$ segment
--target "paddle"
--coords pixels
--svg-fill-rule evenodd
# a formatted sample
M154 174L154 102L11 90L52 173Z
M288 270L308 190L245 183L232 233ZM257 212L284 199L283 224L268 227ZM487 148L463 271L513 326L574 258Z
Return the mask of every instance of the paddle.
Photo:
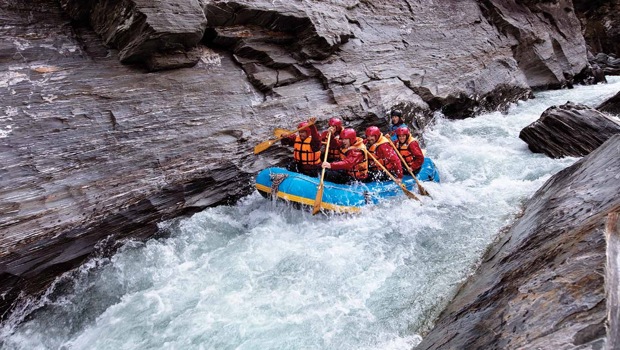
M327 168L323 168L322 171L319 184L317 190L317 194L315 198L312 214L313 215L317 214L320 210L324 188L324 177L326 169ZM331 137L331 130L327 135L327 140L325 150L325 156L324 161L327 162L329 152L329 148Z
M385 136L388 140L390 144L394 149L397 154L400 158L402 162L405 166L410 174L416 182L419 193L425 196L433 197L425 190L421 184L421 183L414 174L412 170L407 163L404 158L395 145L391 140L387 133Z
M255 146L254 150L254 154L257 154L264 151L274 144L275 143L283 138L284 133L283 133L275 139L269 140L262 142ZM308 125L297 129L291 132L291 134L295 133L301 130L314 124L314 122L308 122Z
M407 197L414 199L419 201L420 200L417 196L407 189L405 185L401 182L397 181L397 180L394 175L393 175L386 169L384 165L379 162L372 154L365 149L363 149L363 150L368 156L372 158L375 163L376 164L396 183L399 185Z
M283 134L292 134L295 132L290 130L281 128L275 128L273 133L275 137L279 137Z

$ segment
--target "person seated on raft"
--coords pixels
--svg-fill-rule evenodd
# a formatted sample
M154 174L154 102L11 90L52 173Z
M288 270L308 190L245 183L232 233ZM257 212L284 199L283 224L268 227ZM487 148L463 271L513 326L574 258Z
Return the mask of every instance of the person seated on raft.
M398 138L398 142L395 144L399 151L409 167L416 176L419 172L424 161L424 156L422 151L417 141L410 133L409 129L406 127L401 127L396 130L396 134Z
M357 181L366 182L370 179L368 175L368 159L365 151L365 147L362 138L357 137L355 130L350 128L346 128L340 133L339 137L342 144L340 151L340 160L332 162L323 162L321 167L326 169L324 180L327 181L342 184Z
M407 126L400 110L392 110L390 114L391 116L391 124L389 133L390 137L393 142L396 142L397 139L396 130L401 127L407 127Z
M329 144L329 148L327 158L327 162L332 162L340 160L340 151L341 145L340 136L339 136L343 129L342 122L341 118L333 117L329 119L328 124L329 125L328 129L322 132L321 139L325 144L327 140L327 136L331 131L331 139Z
M296 172L311 176L318 176L321 169L321 139L315 124L317 118L313 117L306 122L299 123L298 128L303 128L296 134L282 134L282 145L293 146L293 160L286 165L287 170Z
M366 138L366 145L368 152L374 156L388 171L398 179L401 180L403 176L403 171L400 159L391 145L389 140L382 134L378 127L374 126L370 126L365 130ZM391 179L381 167L376 164L371 158L369 161L369 173L373 181L387 181Z

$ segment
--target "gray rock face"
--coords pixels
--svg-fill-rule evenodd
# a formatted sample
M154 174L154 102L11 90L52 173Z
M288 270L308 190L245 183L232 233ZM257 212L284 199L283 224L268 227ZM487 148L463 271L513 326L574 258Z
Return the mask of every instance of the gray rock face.
M617 13L620 13L620 1L616 0L604 0L600 1L582 0L574 0L575 9L582 23L584 30L584 35L589 48L594 54L603 53L612 54L616 57L620 57L620 18Z
M109 238L110 242L126 237L146 237L156 232L156 222L213 205L227 203L248 193L253 173L271 162L254 158L246 141L251 136L253 108L258 94L227 54L202 47L200 62L191 69L146 74L141 70L119 64L117 57L103 46L98 38L86 29L78 28L79 37L75 38L74 29L65 22L59 7L47 2L27 5L17 2L9 7L13 16L10 23L2 27L2 45L13 45L14 54L3 58L4 69L0 72L1 103L0 118L0 286L3 296L0 307L5 310L21 289L36 290L50 278L84 260L102 238Z
M618 93L609 99L605 101L600 105L596 108L597 110L618 116L620 116L620 92L618 92Z
M620 58L617 58L611 55L608 55L603 53L599 53L594 57L590 60L593 62L593 66L599 67L602 72L607 75L620 75Z
M570 349L600 349L604 345L606 312L604 275L606 246L604 231L608 214L620 211L620 158L618 154L620 135L616 135L588 156L552 177L526 205L523 215L494 247L489 250L477 272L460 290L455 298L443 312L435 326L416 349Z
M68 0L60 0L61 6L73 19L90 23L93 29L99 34L106 44L119 49L119 57L122 62L127 63L143 62L152 70L180 68L186 66L194 66L200 58L193 50L202 38L206 24L206 19L198 0L169 1L155 0L72 1ZM173 57L165 64L161 64L162 60L152 56L161 56L162 54Z
M89 21L107 43L120 49L120 58L125 62L143 61L152 69L165 69L167 61L163 58L151 63L153 52L177 52L169 67L178 67L181 55L197 43L197 34L205 28L202 19L205 13L209 28L209 39L232 50L255 86L264 91L279 95L291 89L271 89L303 80L316 79L324 85L335 101L351 99L349 88L340 92L339 86L355 88L355 96L370 81L400 80L401 100L418 111L442 108L445 114L460 118L505 106L510 102L528 96L530 88L560 87L584 69L585 44L570 1L547 2L459 1L447 7L440 1L410 2L367 2L351 0L325 2L311 1L305 3L256 1L203 1L201 9L194 1L178 0L164 4L139 1L92 1L85 5L82 1L62 0L63 8L75 18ZM352 112L384 109L389 106L368 106L364 103ZM195 63L196 55L188 54L184 64ZM412 103L405 99L409 95L420 95ZM281 72L284 78L274 83Z
M157 222L214 205L229 203L253 190L252 177L259 169L280 163L291 151L277 146L257 157L252 154L253 145L270 137L273 127L290 127L314 114L323 124L332 115L341 115L350 126L382 122L385 112L396 106L422 130L433 111L441 110L451 117L468 117L485 110L499 108L528 95L533 88L563 85L587 65L585 45L569 0L544 2L456 1L447 6L444 1L365 1L347 0L291 2L273 1L101 1L7 0L0 3L0 91L0 295L0 310L7 309L21 290L36 291L52 277L82 261L104 237L113 242L124 237L145 237L154 233Z
M597 148L613 135L620 133L620 123L601 112L584 105L573 104L569 102L561 106L554 106L547 109L538 120L527 126L520 132L519 137L527 143L530 150L536 153L543 153L553 158L559 158L567 156L581 157L588 154Z

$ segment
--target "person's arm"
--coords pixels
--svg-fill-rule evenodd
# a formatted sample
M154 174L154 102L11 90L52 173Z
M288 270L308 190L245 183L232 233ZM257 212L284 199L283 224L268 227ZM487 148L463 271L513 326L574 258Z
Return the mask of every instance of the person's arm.
M291 134L284 136L281 140L282 145L289 146L293 146L297 137L297 134Z
M395 163L391 163L395 165L393 174L399 179L402 179L403 177L404 172L403 171L402 164L399 157L392 151L392 152L396 158L395 161Z
M386 159L386 164L390 165L385 167L396 177L399 179L402 179L403 173L402 167L400 159L393 149L389 143L384 143L386 144L381 145L383 159Z
M344 160L338 161L330 163L331 165L331 169L336 170L352 170L355 166L363 161L363 153L356 149L348 151Z
M422 151L417 141L412 141L408 146L408 148L411 153L413 157L413 163L411 167L413 171L416 171L421 168L422 165L424 161L424 156Z
M314 152L320 151L322 146L321 140L322 140L315 125L316 124L314 124L309 127L310 131L311 140L310 144L311 148Z

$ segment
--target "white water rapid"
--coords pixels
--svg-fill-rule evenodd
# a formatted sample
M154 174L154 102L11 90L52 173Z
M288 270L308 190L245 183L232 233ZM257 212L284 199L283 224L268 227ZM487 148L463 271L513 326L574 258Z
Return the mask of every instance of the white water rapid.
M553 174L573 163L575 158L556 160L532 153L518 137L520 130L537 119L547 107L571 101L595 106L620 90L620 79L611 77L609 84L538 93L536 98L513 105L507 114L492 113L460 121L439 120L426 132L427 156L433 158L441 173L442 184L424 184L434 199L424 198L422 202L398 199L365 210L358 216L316 216L268 201L255 193L234 206L210 208L189 218L161 225L169 234L143 243L130 242L111 258L93 259L79 269L59 278L43 299L31 300L0 327L0 343L3 349L275 349L411 349L468 275L501 228L511 223L523 203Z

